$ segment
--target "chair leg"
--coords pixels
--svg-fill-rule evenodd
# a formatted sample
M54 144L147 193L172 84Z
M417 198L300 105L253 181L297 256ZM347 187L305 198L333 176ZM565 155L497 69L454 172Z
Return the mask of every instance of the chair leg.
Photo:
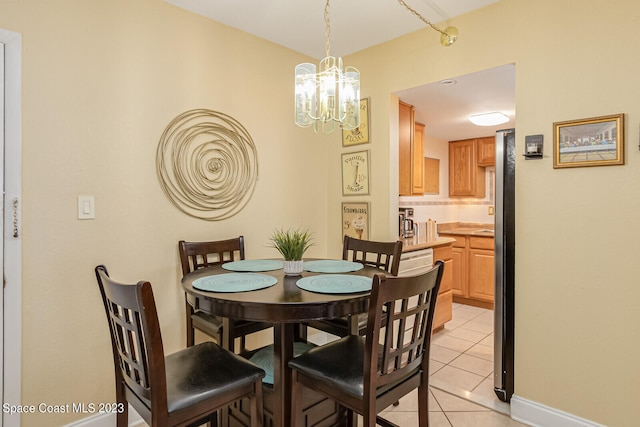
M298 371L293 370L292 375L292 391L291 412L292 412L290 417L292 422L292 427L300 427L304 425L303 410L303 387L297 380Z
M263 407L262 384L262 380L260 379L254 384L255 391L251 399L251 427L263 427Z
M363 427L375 427L377 418L376 414L366 413L363 416ZM369 411L364 411L367 412Z
M296 325L296 335L299 340L303 342L309 342L307 341L308 335L308 328L306 324L300 323Z
M212 414L211 415L208 423L210 427L218 427L218 421L219 411L220 410L216 411Z
M423 380L423 384L418 387L418 402L420 402L419 407L419 427L429 427L429 390L428 383Z
M194 345L194 330L193 326L192 315L194 312L193 307L189 303L185 301L186 325L186 338L187 342L186 343L187 347L190 347Z
M128 403L124 395L123 385L117 381L116 386L116 401L122 405L123 410L117 413L116 426L119 427L128 427Z

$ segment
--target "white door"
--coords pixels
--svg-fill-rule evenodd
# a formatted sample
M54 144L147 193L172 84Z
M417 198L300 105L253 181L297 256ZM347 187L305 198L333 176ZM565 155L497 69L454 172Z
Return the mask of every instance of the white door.
M0 356L0 382L0 395L4 404L4 316L4 289L5 283L4 268L3 261L0 265L0 271L3 282L2 292L0 292L0 342L2 342L2 352ZM4 101L0 102L0 187L2 191L3 206L5 206L4 201L4 113ZM4 43L0 43L0 100L4 100L4 48ZM0 245L0 259L4 260L4 245ZM1 211L0 218L4 224L4 210ZM4 237L4 225L2 227ZM3 425L2 421L0 421L0 425Z
M21 246L20 210L21 198L21 109L20 105L21 71L21 36L16 33L0 29L0 185L3 206L0 212L2 238L0 246L0 270L2 274L3 284L0 294L0 342L2 347L0 351L0 394L3 404L20 405L21 387ZM7 415L2 411L0 427L12 427L20 425L20 417Z

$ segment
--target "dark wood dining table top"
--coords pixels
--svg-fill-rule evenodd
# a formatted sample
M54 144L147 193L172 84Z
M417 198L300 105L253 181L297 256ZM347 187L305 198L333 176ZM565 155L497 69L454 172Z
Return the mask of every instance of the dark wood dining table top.
M213 292L200 290L193 287L193 282L199 278L231 272L219 265L195 270L182 278L182 286L187 293L198 298L200 305L200 309L225 317L246 320L280 323L297 323L301 321L342 317L367 311L370 292L336 294L320 293L303 290L297 286L296 282L301 278L321 274L330 275L336 273L319 273L303 271L300 276L286 276L282 269L255 273L274 277L278 280L275 285L262 289L243 292ZM359 275L369 277L382 271L373 267L366 266L360 270L343 274Z

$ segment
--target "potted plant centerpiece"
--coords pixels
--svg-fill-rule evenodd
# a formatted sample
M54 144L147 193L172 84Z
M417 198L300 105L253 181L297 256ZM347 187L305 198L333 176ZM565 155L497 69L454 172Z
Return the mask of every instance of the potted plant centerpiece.
M302 259L304 254L309 247L313 245L313 238L311 233L307 230L299 229L293 230L288 230L276 229L270 238L271 247L277 249L284 258L284 269L285 275L293 276L302 274L303 269L303 263Z

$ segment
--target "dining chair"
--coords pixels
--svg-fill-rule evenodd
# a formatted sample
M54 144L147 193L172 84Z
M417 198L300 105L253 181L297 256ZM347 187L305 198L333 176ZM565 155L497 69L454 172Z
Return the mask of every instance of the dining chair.
M363 240L345 236L343 243L343 250L342 259L350 261L357 262L380 269L389 274L395 276L398 274L403 245L401 241L389 242L383 242ZM306 326L341 337L343 337L349 334L349 319L345 318L339 318L335 319L328 319L316 320L309 322ZM367 314L357 315L357 323L358 335L363 335L366 329L367 319ZM307 331L302 327L301 337L306 338Z
M228 262L245 259L244 236L230 239L217 241L189 242L182 240L178 242L179 251L183 276L195 270L209 266L218 265ZM199 309L194 301L190 301L188 296L185 292L186 333L188 346L194 345L195 335L195 328L214 338L222 345L222 329L223 319L218 316L208 313ZM229 319L229 339L228 348L233 352L235 339L240 337L240 353L246 349L246 335L266 329L273 325L267 323Z
M428 427L429 354L435 307L445 263L439 260L432 269L419 275L396 278L386 276L382 273L374 275L368 314L368 321L365 336L350 335L333 342L312 349L289 362L292 372L292 419L295 426L303 426L302 408L303 404L301 397L305 387L324 395L363 417L364 427L372 427L377 424L388 427L397 426L377 415L384 409L417 388L419 407L419 427ZM381 325L383 314L386 319ZM353 420L353 415L347 418Z
M249 400L252 427L262 426L263 420L262 382L265 372L255 365L212 342L206 342L189 347L165 357L160 327L152 288L150 282L140 281L135 284L120 283L110 278L106 267L99 265L95 270L109 326L114 361L116 385L116 399L118 406L117 427L128 426L128 403L138 412L149 426L181 426L206 424L217 427L217 412L227 405L244 398Z

